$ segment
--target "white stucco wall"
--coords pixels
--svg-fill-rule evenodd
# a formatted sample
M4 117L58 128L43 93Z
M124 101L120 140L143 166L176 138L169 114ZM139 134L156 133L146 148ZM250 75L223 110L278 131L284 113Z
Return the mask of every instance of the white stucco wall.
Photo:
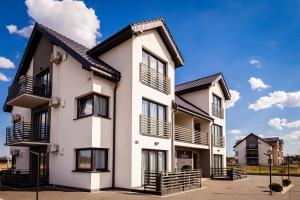
M239 152L238 153L237 157L235 153L235 160L236 158L238 161L238 163L236 164L241 165L246 165L247 162L246 157L246 140L244 140L234 148L234 150L235 152Z
M259 161L258 159L259 165L268 165L268 156L267 156L264 154L268 152L268 150L272 150L272 146L268 144L260 139L258 139L258 151Z

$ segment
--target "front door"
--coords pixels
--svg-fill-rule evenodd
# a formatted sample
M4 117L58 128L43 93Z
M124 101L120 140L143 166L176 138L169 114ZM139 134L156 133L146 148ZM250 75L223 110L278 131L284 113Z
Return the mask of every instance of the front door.
M48 184L48 180L49 160L49 155L47 152L47 148L45 147L32 147L31 150L32 151L39 153L39 164L38 161L38 156L32 153L31 152L30 158L31 156L30 169L31 167L30 172L32 173L33 181L34 182L36 183L38 171L38 166L39 168L39 177L40 184Z

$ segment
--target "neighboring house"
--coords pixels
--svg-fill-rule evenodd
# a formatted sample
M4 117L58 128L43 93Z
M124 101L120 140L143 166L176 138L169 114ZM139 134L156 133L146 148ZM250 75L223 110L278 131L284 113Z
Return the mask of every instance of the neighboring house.
M225 100L230 99L230 94L222 74L217 74L175 86L175 69L184 65L183 59L163 19L160 19L131 24L91 49L87 48L64 36L40 24L36 24L33 30L18 70L9 91L4 110L12 114L13 122L6 132L6 145L11 146L12 155L16 162L16 171L21 169L35 176L39 166L44 183L48 184L92 191L110 188L128 188L139 187L144 185L144 171L166 171L181 170L182 166L189 165L194 169L203 169L204 176L209 176L211 167L226 167ZM37 157L31 152L38 152L41 161L38 166Z
M2 156L4 157L0 157L0 171L5 170L11 167L12 165L12 160L11 158L7 156Z
M238 165L268 165L268 156L264 154L267 154L271 149L272 153L272 164L275 165L281 165L283 162L283 140L278 137L266 138L262 138L252 133L248 135L248 136L241 140L238 140L234 146L235 157L237 166Z

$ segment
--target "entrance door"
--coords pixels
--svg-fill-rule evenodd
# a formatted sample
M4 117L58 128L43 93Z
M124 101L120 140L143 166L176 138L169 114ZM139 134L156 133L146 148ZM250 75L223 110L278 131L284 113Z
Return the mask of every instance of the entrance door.
M193 169L199 169L199 165L198 154L197 153L193 153Z
M34 114L34 127L36 139L40 141L44 140L48 140L49 138L48 131L49 133L48 126L48 109L44 110Z
M142 150L142 184L144 184L144 179L145 171L154 172L162 172L166 170L166 153L165 151L155 150Z
M46 147L41 148L35 147L37 148L31 148L31 151L38 152L39 154L39 164L38 161L38 156L34 154L31 153L31 159L30 168L31 166L30 172L31 172L33 176L33 182L36 182L37 178L38 167L39 167L40 179L39 177L40 184L48 184L49 160L49 156L46 150Z

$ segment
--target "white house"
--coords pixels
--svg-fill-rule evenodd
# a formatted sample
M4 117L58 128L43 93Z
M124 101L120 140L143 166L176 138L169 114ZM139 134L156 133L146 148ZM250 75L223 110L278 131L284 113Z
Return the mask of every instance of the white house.
M6 145L11 146L11 152L15 162L15 170L36 177L38 162L34 152L38 152L40 159L39 163L41 183L90 191L113 188L126 189L141 187L144 183L144 171L179 171L185 166L189 166L193 169L202 169L204 176L210 176L210 167L226 168L226 125L224 103L231 98L223 74L216 74L193 81L175 86L175 69L184 65L182 56L163 19L158 19L134 23L129 25L93 48L89 49L62 35L40 24L35 25L18 70L11 86L3 109L12 114L12 125L6 129Z

